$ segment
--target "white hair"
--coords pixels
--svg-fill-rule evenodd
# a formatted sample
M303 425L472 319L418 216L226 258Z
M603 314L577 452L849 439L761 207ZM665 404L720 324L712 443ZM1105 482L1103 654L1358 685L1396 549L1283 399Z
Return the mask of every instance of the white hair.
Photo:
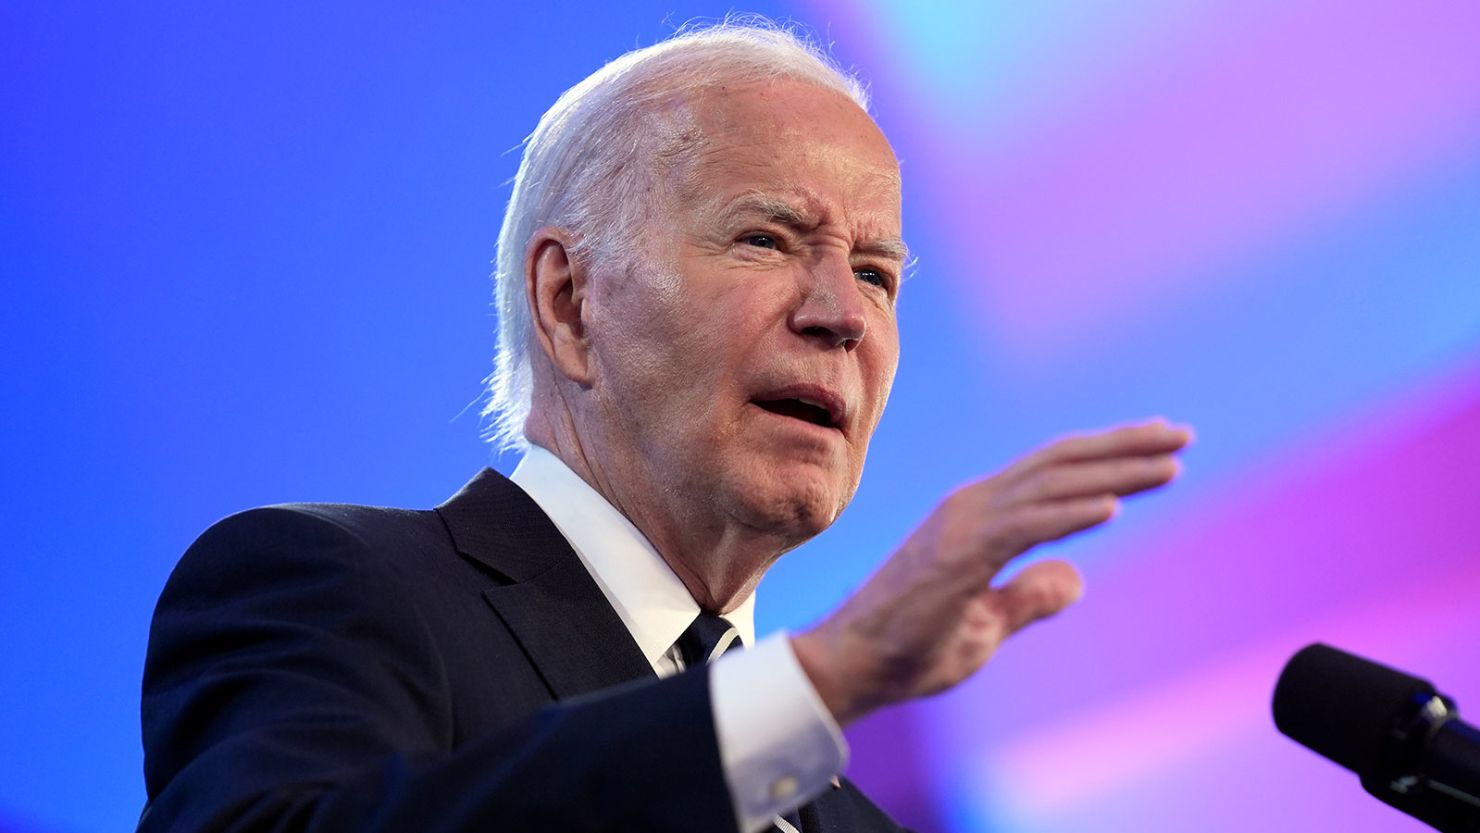
M697 93L722 85L785 78L800 80L845 94L867 112L867 91L855 77L839 68L817 44L763 18L749 17L683 29L663 42L623 54L563 93L528 137L500 232L494 275L495 304L499 321L494 371L489 377L484 436L499 449L522 450L528 447L523 428L530 413L533 382L530 359L532 320L525 292L524 260L531 236L542 227L559 226L574 234L573 257L594 249L605 257L630 258L637 230L649 200L655 165L672 164L700 146L702 139L683 105Z

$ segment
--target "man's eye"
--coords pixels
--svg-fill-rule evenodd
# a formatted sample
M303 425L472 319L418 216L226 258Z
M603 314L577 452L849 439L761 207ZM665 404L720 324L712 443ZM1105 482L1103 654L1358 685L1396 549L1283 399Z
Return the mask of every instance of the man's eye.
M763 234L750 234L741 238L742 242L755 247L770 249L778 249L780 245L774 236Z
M889 282L888 277L882 272L878 270L868 268L855 270L855 276L867 283L887 289Z

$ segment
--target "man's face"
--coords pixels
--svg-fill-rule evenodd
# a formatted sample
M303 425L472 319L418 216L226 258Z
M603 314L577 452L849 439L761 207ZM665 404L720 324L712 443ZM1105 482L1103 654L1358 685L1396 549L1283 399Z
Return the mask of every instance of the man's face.
M857 488L870 438L886 403L898 359L895 299L903 267L898 166L888 142L866 114L840 94L795 81L730 86L690 104L705 141L659 185L642 222L629 236L639 251L627 268L593 262L588 316L595 363L594 393L609 442L624 445L618 475L663 491L680 514L697 512L800 542L833 522Z

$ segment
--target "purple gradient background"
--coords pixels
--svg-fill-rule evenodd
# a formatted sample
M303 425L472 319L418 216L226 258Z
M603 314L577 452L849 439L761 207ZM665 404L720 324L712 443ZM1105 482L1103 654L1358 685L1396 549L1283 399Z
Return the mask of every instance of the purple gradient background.
M1017 636L981 675L947 695L880 714L853 729L852 777L919 831L1403 831L1423 828L1362 794L1354 778L1277 735L1266 710L1281 663L1305 642L1323 640L1429 677L1470 709L1480 708L1480 61L1480 6L1470 2L1157 0L942 3L807 1L750 7L810 26L867 79L906 176L906 233L921 259L901 301L902 369L857 501L836 527L782 562L762 586L760 630L803 627L842 599L945 492L1057 434L1161 413L1196 425L1200 437L1175 488L1133 501L1110 528L1050 548L1082 565L1090 590L1080 607ZM407 7L261 5L224 9L55 3L0 8L0 364L7 554L0 566L0 831L127 830L142 803L136 693L150 608L177 554L213 519L251 504L312 499L426 506L442 500L487 459L469 411L491 349L486 274L517 143L557 94L604 60L722 7L647 2L577 3L535 8L470 4L414 13Z

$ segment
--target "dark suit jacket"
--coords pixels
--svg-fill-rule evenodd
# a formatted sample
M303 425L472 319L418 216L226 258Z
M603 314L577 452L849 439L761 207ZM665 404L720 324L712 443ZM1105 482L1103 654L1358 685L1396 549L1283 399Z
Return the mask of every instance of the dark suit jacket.
M289 505L246 511L215 524L186 552L161 595L153 622L144 676L142 711L148 805L141 831L567 831L735 831L736 825L718 754L705 669L658 680L621 621L561 534L526 494L487 468L440 508L418 511L322 504ZM900 829L847 782L802 809L807 832Z

